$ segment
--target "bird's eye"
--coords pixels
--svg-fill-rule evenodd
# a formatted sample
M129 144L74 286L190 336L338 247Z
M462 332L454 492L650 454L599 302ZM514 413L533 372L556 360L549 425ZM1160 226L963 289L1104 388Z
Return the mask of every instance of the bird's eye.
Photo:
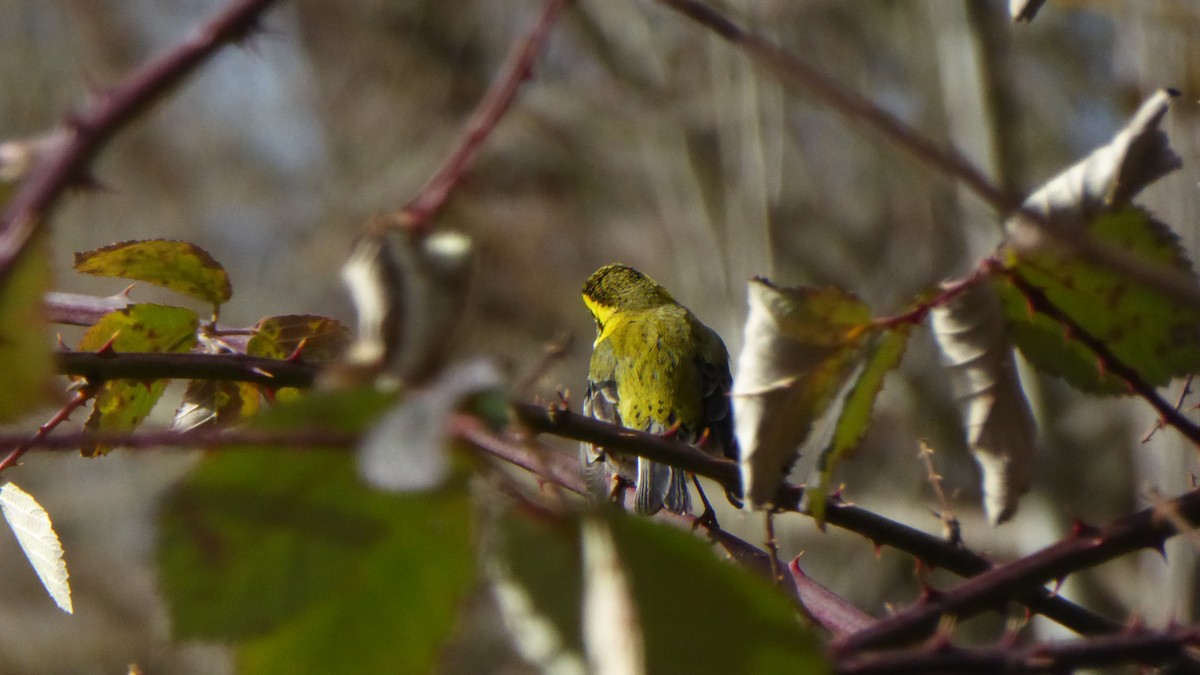
M598 334L603 332L603 324L600 320L599 318L595 318L595 322Z

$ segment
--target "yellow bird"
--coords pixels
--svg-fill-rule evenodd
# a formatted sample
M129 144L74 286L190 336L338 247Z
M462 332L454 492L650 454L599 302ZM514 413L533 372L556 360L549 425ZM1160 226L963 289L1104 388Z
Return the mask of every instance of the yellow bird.
M590 363L583 412L590 417L657 434L671 433L684 442L700 442L704 451L737 459L729 394L732 382L727 349L718 334L700 321L651 278L625 265L612 263L597 270L583 286L583 300L595 319L597 334ZM634 484L636 511L653 515L664 507L679 514L691 511L686 472L640 458L609 456L602 448L586 443L580 448L585 477L593 493L609 494L615 475Z

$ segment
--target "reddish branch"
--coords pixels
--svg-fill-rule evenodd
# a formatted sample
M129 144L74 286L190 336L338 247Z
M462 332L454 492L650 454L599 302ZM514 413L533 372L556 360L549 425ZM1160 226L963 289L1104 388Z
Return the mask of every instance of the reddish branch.
M119 131L168 93L225 44L241 40L256 30L259 16L274 0L237 0L200 27L189 37L164 54L144 65L113 90L95 93L87 109L68 118L57 148L49 151L45 159L38 164L0 215L0 284L8 279L9 271L49 216L54 204L64 190L72 186L89 182L88 171L93 158Z
M840 675L890 675L940 673L1066 673L1081 668L1109 668L1122 663L1162 665L1188 658L1187 648L1200 645L1200 627L1190 626L1151 632L1131 631L1116 635L1077 641L1044 643L1018 647L1008 645L971 648L959 648L946 645L874 654L838 663L834 671Z
M866 649L921 638L934 628L941 617L948 614L961 618L985 609L1001 606L1003 602L1084 569L1091 568L1130 552L1146 548L1162 551L1166 539L1179 533L1176 527L1160 515L1160 509L1168 508L1191 524L1200 523L1200 491L1193 491L1155 507L1144 509L1116 520L1101 528L1078 524L1071 536L1044 549L978 575L949 590L890 616L867 629L835 642L834 648L842 653L854 653Z
M43 446L50 432L68 419L73 412L83 406L94 395L94 391L88 386L75 392L74 396L57 412L47 422L40 426L37 432L31 437L25 440L14 443L0 443L0 447L15 446L4 459L0 461L0 473L17 463L23 455L35 446Z
M412 231L421 232L427 229L430 221L440 211L475 159L482 145L512 104L522 83L530 77L534 60L548 36L555 19L568 0L546 0L538 17L526 35L514 45L498 75L470 118L455 150L447 157L434 175L414 198L404 206L397 216L398 224Z

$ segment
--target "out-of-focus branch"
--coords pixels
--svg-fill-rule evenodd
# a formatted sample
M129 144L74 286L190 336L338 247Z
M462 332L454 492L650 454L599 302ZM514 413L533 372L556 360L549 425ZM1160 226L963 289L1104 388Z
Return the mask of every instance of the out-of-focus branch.
M662 4L679 12L716 33L745 52L783 82L807 92L844 116L873 128L929 166L962 182L1001 216L1019 217L1021 223L1030 225L1023 236L1011 242L1018 251L1025 251L1054 246L1067 251L1081 259L1104 267L1153 288L1190 307L1200 308L1200 286L1188 275L1161 266L1085 235L1061 233L1042 214L1030 209L1023 209L1021 196L1002 191L956 149L941 147L865 97L845 88L803 60L740 26L734 21L700 0L657 0Z
M102 297L71 293L49 292L44 295L43 304L46 319L52 323L83 326L91 326L106 314L136 303L124 292L108 297Z
M86 387L75 392L73 397L56 412L47 422L40 426L37 432L31 437L14 445L13 449L0 462L0 473L16 464L25 453L45 440L50 433L69 418L71 414L89 401L94 394L94 389ZM4 443L0 447L5 447Z
M555 19L568 0L545 0L539 16L524 37L515 43L499 73L471 116L457 146L446 158L436 172L413 199L406 204L394 217L397 224L410 231L421 233L428 229L430 222L440 211L477 156L482 145L512 104L522 83L530 77L534 60L548 36Z
M64 190L72 186L89 182L88 170L93 158L120 130L162 98L224 45L243 39L256 30L259 17L274 0L236 0L166 53L144 65L112 90L94 93L92 101L84 111L70 117L56 141L59 147L50 150L21 186L0 216L0 284L5 281L13 265L49 216L54 204Z
M808 92L847 118L861 122L879 131L891 140L939 171L962 180L972 190L1001 213L1015 211L1022 204L1019 196L1001 191L957 149L941 147L868 99L844 87L803 60L773 44L768 40L745 29L712 7L697 0L658 0L662 4L668 6L713 31L748 54L784 82Z
M285 447L290 449L323 448L351 449L356 446L360 434L316 429L261 429L239 428L222 429L203 428L189 431L161 430L140 430L128 432L99 432L83 430L62 433L38 438L34 441L12 434L0 434L0 447L9 447L28 442L29 449L52 450L77 450L84 445L101 445L132 450L178 448L190 449L240 446Z

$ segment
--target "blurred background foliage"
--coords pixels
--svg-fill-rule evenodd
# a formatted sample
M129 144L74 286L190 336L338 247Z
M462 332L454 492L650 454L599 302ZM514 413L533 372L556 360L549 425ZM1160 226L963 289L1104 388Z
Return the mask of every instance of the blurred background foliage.
M913 295L967 269L999 241L997 219L954 183L800 93L788 91L729 45L650 0L577 0L561 18L534 73L440 221L473 235L483 250L480 277L459 349L496 356L519 379L540 360L544 343L566 330L575 346L536 386L549 399L561 385L580 398L592 328L577 291L592 269L623 260L654 276L739 349L747 277L765 274L782 283L836 284L859 294L881 315L899 313ZM362 0L282 2L266 16L266 31L243 49L229 49L104 153L96 170L106 190L70 197L53 223L58 289L107 295L122 285L70 273L71 252L132 238L173 236L205 246L229 269L236 292L222 319L243 326L267 314L318 312L351 319L337 271L364 220L413 196L450 148L509 47L539 8L536 0ZM719 6L935 139L956 144L1002 185L1028 191L1105 140L1147 94L1167 85L1183 91L1165 125L1186 167L1153 187L1141 200L1175 228L1194 256L1200 219L1200 6L1190 0L1052 0L1031 25L1010 26L1004 2L971 0L845 3L837 0L725 0ZM1004 561L1066 535L1074 518L1101 522L1145 504L1147 486L1169 495L1189 488L1195 453L1168 431L1138 444L1154 418L1138 401L1084 398L1054 382L1026 377L1043 433L1037 483L1013 522L993 530L981 521L975 467L966 454L946 378L926 333L921 333L887 386L866 444L842 471L847 499L909 524L937 532L936 504L917 456L917 438L931 438L970 546ZM0 612L0 672L113 673L135 660L149 672L219 672L231 666L220 646L174 644L154 586L153 515L159 494L195 459L174 453L117 453L100 461L34 452L12 478L38 497L55 519L67 551L78 610L71 618L53 608L11 540L0 546L6 593ZM0 138L42 134L88 98L173 42L222 3L213 0L3 0L0 4ZM1127 557L1068 580L1066 595L1102 612L1142 614L1152 624L1198 618L1194 552L1181 542L1171 543L1166 564L1153 553ZM803 551L808 574L876 614L919 593L911 558L841 533L818 534L805 518L784 518L784 555ZM482 619L461 642L484 654L500 642ZM724 512L721 523L757 542L759 519Z

